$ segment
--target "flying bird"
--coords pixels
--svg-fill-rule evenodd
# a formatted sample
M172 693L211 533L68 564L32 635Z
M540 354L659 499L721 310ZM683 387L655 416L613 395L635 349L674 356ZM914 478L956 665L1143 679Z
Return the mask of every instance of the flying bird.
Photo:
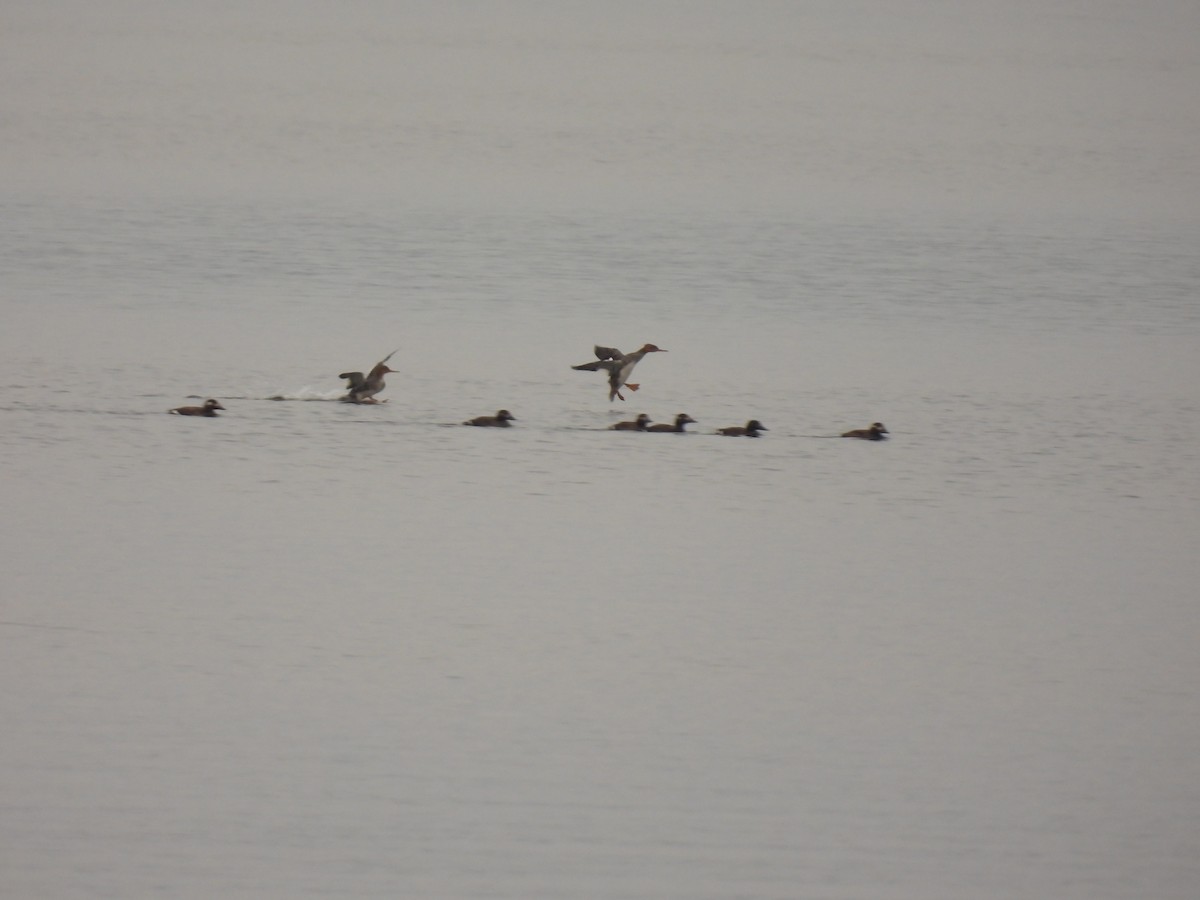
M629 383L628 379L637 363L648 353L657 352L668 352L648 342L638 350L629 354L624 354L614 348L595 346L594 351L597 361L572 366L573 370L586 371L598 371L603 370L608 373L609 395L610 403L615 398L626 400L620 391L623 386L634 392L639 389L640 384Z

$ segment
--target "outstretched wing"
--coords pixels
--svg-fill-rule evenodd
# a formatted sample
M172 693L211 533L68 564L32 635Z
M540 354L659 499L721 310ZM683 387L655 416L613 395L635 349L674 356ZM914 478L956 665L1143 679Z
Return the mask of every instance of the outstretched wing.
M612 373L619 370L620 366L620 360L599 359L599 360L570 367L575 370L586 371L599 371L603 370Z
M356 390L365 386L366 382L365 375L361 372L346 372L339 374L339 378L348 380L348 390Z
M597 361L572 366L573 369L583 371L598 371L603 370L613 374L618 371L624 356L618 349L603 347L596 345L594 351Z

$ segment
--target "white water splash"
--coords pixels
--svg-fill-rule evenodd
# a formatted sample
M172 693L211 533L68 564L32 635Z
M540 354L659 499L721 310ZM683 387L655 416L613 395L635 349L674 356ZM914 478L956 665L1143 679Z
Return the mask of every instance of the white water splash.
M340 388L334 390L320 391L308 386L291 391L281 391L264 399L283 401L331 401L338 400L345 395L345 390Z

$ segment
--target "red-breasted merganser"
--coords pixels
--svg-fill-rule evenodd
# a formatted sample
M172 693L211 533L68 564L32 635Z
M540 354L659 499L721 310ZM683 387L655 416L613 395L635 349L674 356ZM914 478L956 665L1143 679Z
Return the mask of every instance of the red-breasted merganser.
M508 410L502 409L493 416L482 416L463 422L464 425L484 427L510 427L509 423L516 420Z
M337 377L348 380L348 392L344 397L340 398L342 402L359 403L359 404L385 402L376 400L374 396L385 388L384 375L397 372L386 365L387 361L398 351L393 351L376 365L365 378L362 372L343 372Z
M868 429L860 429L852 430L842 434L841 437L877 441L885 440L889 432L882 423L876 422L871 425Z
M760 431L765 431L769 430L757 420L753 419L748 422L745 426L728 427L719 429L717 433L722 435L731 436L737 436L758 437Z
M226 410L216 399L209 399L201 406L186 406L169 410L168 413L186 416L194 416L217 417L216 409Z
M668 352L652 344L647 343L638 350L629 354L622 354L618 349L595 346L594 351L598 361L572 366L573 369L583 371L598 371L602 369L608 373L609 395L610 403L615 397L625 401L619 389L626 387L632 391L638 390L640 384L631 384L627 382L635 366L647 353L658 352Z
M651 420L647 414L641 412L634 421L625 421L616 423L610 426L610 430L625 430L646 431Z
M679 413L675 419L674 424L668 424L662 423L651 426L646 430L652 432L666 432L685 433L685 425L691 423L696 423L696 420L684 413Z

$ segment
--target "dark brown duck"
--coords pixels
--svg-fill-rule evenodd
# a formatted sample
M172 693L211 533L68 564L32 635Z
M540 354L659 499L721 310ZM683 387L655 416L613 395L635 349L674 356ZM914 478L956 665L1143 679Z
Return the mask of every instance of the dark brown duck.
M510 427L510 422L516 420L507 409L501 409L493 416L482 416L463 422L463 425L483 427Z
M866 440L879 441L886 439L889 432L882 423L876 422L866 429L857 429L846 432L840 436L844 438L853 438Z
M737 436L758 437L760 431L765 431L769 430L756 419L752 419L744 426L737 426L718 429L718 434L729 436Z
M645 431L649 428L650 418L647 414L642 413L637 416L636 420L619 422L610 426L610 430Z
M216 399L209 399L201 406L185 406L169 410L168 413L186 416L194 416L217 417L216 410L226 410Z
M662 432L685 433L685 425L693 423L697 421L685 413L680 413L675 417L674 424L670 424L662 423L653 425L646 429L651 432Z

